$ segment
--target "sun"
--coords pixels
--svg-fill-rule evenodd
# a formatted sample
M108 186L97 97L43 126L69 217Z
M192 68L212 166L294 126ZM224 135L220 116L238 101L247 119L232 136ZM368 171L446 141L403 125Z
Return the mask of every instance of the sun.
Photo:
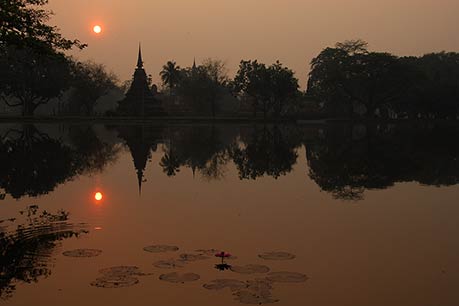
M99 25L95 25L93 28L93 32L97 34L100 34L102 31L102 27Z
M102 193L100 192L96 192L94 196L95 200L97 201L101 201L103 197Z

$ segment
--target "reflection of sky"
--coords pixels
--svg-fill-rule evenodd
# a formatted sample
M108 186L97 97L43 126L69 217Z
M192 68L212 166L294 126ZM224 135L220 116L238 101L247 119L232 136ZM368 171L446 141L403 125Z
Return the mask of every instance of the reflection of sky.
M240 60L257 58L263 62L273 62L278 59L297 72L303 87L306 83L309 62L321 49L347 39L361 38L368 41L372 48L402 55L417 55L440 50L459 51L459 41L457 36L459 4L458 0L387 0L383 1L353 0L265 0L261 1L251 0L164 0L160 1L142 0L129 1L113 0L51 0L50 6L56 14L52 21L61 28L63 33L72 38L78 38L90 45L86 51L74 53L80 58L91 59L104 63L124 80L131 77L135 63L138 42L142 41L147 71L152 74L155 82L159 82L158 72L167 60L174 59L182 66L191 66L194 57L200 62L203 58L214 57L227 61L231 74L235 72ZM104 25L104 33L98 37L93 34L92 26L97 23Z
M102 249L104 253L99 257L87 260L58 257L51 277L34 285L19 286L10 305L30 305L34 303L54 305L81 305L81 296L88 296L87 305L126 305L133 300L151 302L152 295L159 305L208 305L215 305L215 300L198 284L179 288L157 281L157 276L142 278L140 284L126 291L104 290L90 287L89 283L97 276L98 269L116 265L137 265L146 271L152 271L152 262L164 258L141 251L144 246L159 243L178 245L184 252L202 248L221 248L237 256L242 264L266 264L274 271L292 271L304 273L311 277L306 286L279 286L276 293L284 305L305 305L312 300L314 305L425 305L440 301L451 301L456 296L459 266L456 255L459 251L457 217L459 210L457 204L458 186L445 188L425 187L410 183L400 184L385 190L367 192L365 200L357 203L336 201L309 179L304 149L300 149L298 164L294 166L294 172L278 179L262 178L255 181L240 181L232 163L224 180L207 182L193 177L190 169L184 169L173 178L166 177L159 166L161 153L155 153L147 166L142 196L138 195L136 175L129 152L122 152L118 162L96 177L83 177L57 187L55 192L35 199L24 198L19 201L4 200L0 208L0 215L10 215L27 205L36 204L52 212L62 208L71 212L70 219L74 222L88 222L92 228L102 227L79 239L74 239L63 242L63 249L82 248ZM200 262L188 265L186 272L197 272L204 281L225 277L239 277L212 268L215 262ZM260 262L256 254L272 250L286 250L298 256L295 260L287 262ZM106 197L101 205L94 205L92 196L96 184L102 184ZM218 305L235 305L230 296L222 295Z

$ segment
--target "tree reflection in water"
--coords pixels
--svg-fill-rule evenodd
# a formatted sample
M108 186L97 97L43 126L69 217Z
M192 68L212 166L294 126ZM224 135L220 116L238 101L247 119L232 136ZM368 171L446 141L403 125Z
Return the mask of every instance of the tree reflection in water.
M384 189L390 187L399 182L416 182L427 185L440 186L456 185L459 181L459 145L456 140L459 134L459 127L454 125L440 126L420 124L422 125L332 125L327 126L322 137L317 138L315 142L306 146L306 153L309 169L309 176L319 185L321 189L331 193L336 198L350 200L358 200L363 199L365 189Z
M60 241L72 237L77 237L81 234L86 232L84 224L75 225L68 222L68 212L61 210L54 214L50 213L45 210L39 210L38 206L33 205L28 207L26 211L21 211L19 217L10 219L9 225L0 229L0 299L9 299L13 294L17 284L22 282L27 283L38 282L40 278L46 278L51 274L52 264L52 253Z
M299 150L305 147L309 176L321 189L342 200L363 200L365 190L389 188L398 182L417 182L428 185L440 186L457 184L459 175L458 155L459 145L455 140L459 134L459 127L452 123L382 124L343 123L315 125L232 125L216 124L182 125L164 122L156 125L139 124L107 126L102 133L93 126L87 125L64 126L65 132L63 136L53 138L32 125L25 125L4 132L0 144L0 200L8 194L17 199L26 196L37 196L51 192L59 185L67 182L81 175L90 175L101 172L116 161L123 145L131 154L140 192L144 182L148 164L154 153L159 155L159 165L165 175L171 178L187 168L191 176L209 181L222 179L227 175L229 163L234 163L240 180L255 180L262 177L271 177L275 179L288 175L299 160Z
M10 194L13 198L18 199L24 196L29 196L33 197L49 193L54 190L57 185L65 183L80 175L87 175L102 171L107 165L115 161L119 148L101 141L90 127L78 126L69 128L68 137L65 141L60 138L53 138L33 125L25 124L17 128L9 129L2 135L0 143L0 186L6 194Z

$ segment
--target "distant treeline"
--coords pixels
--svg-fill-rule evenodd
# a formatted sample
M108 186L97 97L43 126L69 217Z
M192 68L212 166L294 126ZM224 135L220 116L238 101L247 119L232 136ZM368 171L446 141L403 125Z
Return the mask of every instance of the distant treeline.
M222 61L207 60L202 66L182 69L173 62L168 62L161 72L164 87L175 97L175 102L195 110L195 112L214 115L225 105L218 100L218 93L222 97L231 94L239 114L248 113L255 117L260 113L265 118L310 118L314 117L329 118L369 118L398 119L402 118L457 119L459 115L459 53L433 53L418 57L398 57L388 53L368 51L366 42L358 40L339 43L333 48L326 48L312 61L306 91L301 91L293 71L278 62L268 66L255 60L241 61L234 79L229 79Z
M327 48L311 61L311 71L306 94L320 103L326 113L333 117L350 117L357 116L389 118L440 118L457 119L459 115L459 53L445 52L428 54L420 57L398 57L388 53L378 52L368 52L366 42L358 40L339 43L333 48Z
M400 57L387 53L369 51L365 42L358 40L338 43L332 48L326 48L312 60L307 88L301 91L294 72L279 62L267 65L256 60L242 60L234 78L229 77L223 61L209 59L198 65L182 69L173 60L166 63L160 73L162 82L160 89L149 80L148 88L170 116L184 115L213 117L224 116L272 119L348 118L419 119L457 119L459 115L459 53L433 53L418 57ZM46 24L50 13L41 8L47 0L0 1L0 100L4 102L4 113L10 113L19 108L24 116L36 115L39 106L41 115L77 115L85 116L104 115L119 116L118 105L130 83L119 84L115 75L106 71L104 66L91 62L82 62L64 55L65 50L87 47L77 40L64 39L57 29Z

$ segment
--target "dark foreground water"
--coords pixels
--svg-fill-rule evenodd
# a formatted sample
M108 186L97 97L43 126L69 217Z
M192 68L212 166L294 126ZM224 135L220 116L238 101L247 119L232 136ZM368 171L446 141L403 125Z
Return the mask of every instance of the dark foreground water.
M7 305L233 305L250 304L299 305L369 305L438 306L459 305L459 127L433 124L368 126L339 124L303 126L221 125L158 125L0 124L0 303ZM215 257L223 251L228 258ZM94 199L98 191L103 199Z

